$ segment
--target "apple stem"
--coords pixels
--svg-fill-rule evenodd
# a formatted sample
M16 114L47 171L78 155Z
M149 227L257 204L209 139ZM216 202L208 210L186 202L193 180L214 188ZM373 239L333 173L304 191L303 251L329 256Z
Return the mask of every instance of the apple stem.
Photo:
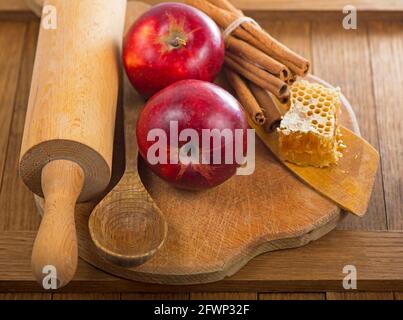
M186 40L178 36L177 36L171 41L171 45L176 48L182 47L186 46Z

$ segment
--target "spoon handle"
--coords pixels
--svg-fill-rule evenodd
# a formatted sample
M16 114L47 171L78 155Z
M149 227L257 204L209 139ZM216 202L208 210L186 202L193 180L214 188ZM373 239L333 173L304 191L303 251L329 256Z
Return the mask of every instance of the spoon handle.
M84 182L84 175L83 171L79 165L73 162L65 160L55 160L46 165L42 171L42 185L45 201L43 218L34 244L31 262L34 275L37 280L45 287L50 284L49 288L56 289L61 287L68 283L74 276L77 265L77 242L74 217L74 210L77 199L82 189Z
M138 152L138 148L136 136L136 126L137 120L142 109L145 103L143 98L132 88L126 75L125 74L124 79L123 92L124 90L123 99L124 128L125 144L125 149L126 171L133 173L137 173Z

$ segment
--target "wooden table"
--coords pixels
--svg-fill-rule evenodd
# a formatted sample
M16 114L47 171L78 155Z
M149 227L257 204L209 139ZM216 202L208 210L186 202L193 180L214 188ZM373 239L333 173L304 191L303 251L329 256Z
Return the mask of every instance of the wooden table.
M356 298L403 299L403 272L403 169L400 163L403 156L403 107L403 1L364 1L349 1L362 10L358 15L358 30L346 30L342 28L342 1L334 1L332 5L325 1L238 1L247 12L279 39L312 60L313 73L340 87L355 108L363 135L379 150L382 157L368 214L363 220L349 215L337 229L320 240L302 248L269 253L256 258L235 275L217 283L195 286L163 286L132 282L111 276L81 261L74 281L60 292L54 293L45 292L35 283L30 270L30 253L39 221L32 195L23 185L17 173L19 151L29 91L39 23L33 15L26 12L23 2L0 0L0 244L0 293L0 298L66 299L75 298L104 299L142 299L146 298L219 299L352 299ZM342 285L344 265L354 265L358 272L358 291L344 291Z

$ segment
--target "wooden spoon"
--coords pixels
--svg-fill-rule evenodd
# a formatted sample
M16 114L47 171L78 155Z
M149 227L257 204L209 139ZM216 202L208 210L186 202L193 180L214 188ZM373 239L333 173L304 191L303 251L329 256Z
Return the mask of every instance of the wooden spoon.
M89 230L92 239L101 256L116 264L127 267L139 265L151 258L164 243L167 233L167 224L160 210L146 190L140 179L137 166L138 150L135 133L135 126L140 110L135 106L143 105L144 101L139 102L142 98L132 90L125 76L123 108L124 112L125 150L126 168L123 177L110 193L95 207L89 219Z
M126 267L131 267L139 265L147 261L162 247L167 235L167 224L163 215L145 188L139 176L137 164L138 156L138 149L135 132L136 122L141 110L138 106L144 105L144 101L132 88L126 76L125 77L123 86L124 94L123 104L125 140L125 153L126 167L123 177L110 193L95 207L89 219L89 229L91 237L100 255L113 263ZM139 15L148 9L150 5L144 4L144 6L135 8L128 6L126 17L126 32Z

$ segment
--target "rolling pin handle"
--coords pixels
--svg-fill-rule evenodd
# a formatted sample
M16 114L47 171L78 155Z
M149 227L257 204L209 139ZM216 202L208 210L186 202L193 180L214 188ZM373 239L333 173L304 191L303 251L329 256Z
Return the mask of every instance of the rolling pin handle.
M77 266L78 253L77 246L77 239L75 227L74 213L75 205L83 187L84 181L84 173L80 166L74 162L66 160L56 160L49 163L43 168L41 180L42 188L45 200L43 217L34 245L32 255L32 267L36 280L46 289L57 289L67 284L74 276Z

